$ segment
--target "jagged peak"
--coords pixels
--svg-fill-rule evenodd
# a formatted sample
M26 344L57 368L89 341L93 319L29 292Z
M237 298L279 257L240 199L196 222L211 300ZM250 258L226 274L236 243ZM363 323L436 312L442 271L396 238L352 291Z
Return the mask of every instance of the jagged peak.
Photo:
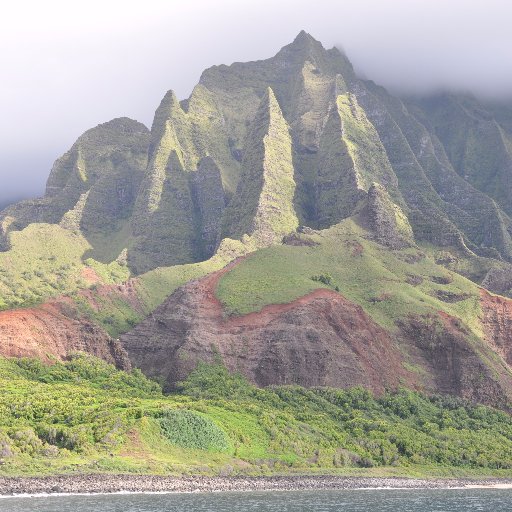
M271 87L267 87L264 94L260 104L260 109L270 112L277 111L281 113L281 109L278 102L274 92Z
M183 110L182 109L181 105L174 91L170 89L164 96L155 112L151 130L152 132L156 129L161 129L163 123L170 117L171 113L177 109Z
M169 89L166 93L162 99L160 105L160 107L167 105L172 106L179 104L179 101L174 91L175 90Z
M197 83L199 84L195 85L189 98L185 99L180 102L180 105L183 111L188 114L188 113L196 111L212 110L213 111L215 107L211 91L201 83Z
M263 130L268 133L272 126L280 127L281 124L286 124L286 129L289 130L288 125L285 120L278 101L271 87L267 87L260 101L260 103L251 124L247 137L246 144L251 144L253 141L262 138L258 135Z
M307 32L305 30L301 30L294 40L290 45L301 46L312 44L318 45L322 46L322 44Z
M241 238L247 234L258 246L266 246L281 240L284 235L294 231L299 226L293 203L295 188L291 138L288 125L282 114L279 104L272 89L268 86L262 98L247 139L242 166L242 173L236 194L230 205L229 215L225 219L227 236Z
M276 56L277 58L282 57L289 58L291 53L295 58L299 57L301 61L308 59L313 61L325 59L327 55L327 51L319 41L303 30L296 37L292 42L281 49Z
M345 54L335 47L331 49L326 49L321 42L317 40L307 32L301 31L294 40L293 42L283 47L274 58L288 63L288 65L293 65L302 67L307 61L312 62L319 72L330 75L339 73L345 78L352 78L354 75L354 69L348 58Z
M260 120L267 119L270 123L274 117L282 118L283 116L282 111L278 101L271 87L267 87L260 102L255 118Z

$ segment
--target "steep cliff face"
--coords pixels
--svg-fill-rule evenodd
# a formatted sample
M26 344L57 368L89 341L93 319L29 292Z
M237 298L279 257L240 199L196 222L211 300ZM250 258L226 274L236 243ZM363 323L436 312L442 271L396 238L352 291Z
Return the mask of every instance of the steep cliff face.
M210 157L204 157L199 163L198 169L193 178L193 188L195 199L199 212L199 221L201 232L200 234L202 255L203 259L207 259L214 255L221 241L222 229L222 220L225 208L226 202L225 192L222 184L222 177L219 169L214 160Z
M367 223L376 240L384 245L393 249L399 249L412 246L414 243L414 235L408 219L399 206L393 203L386 189L377 183L373 183L368 192L366 205L363 211L363 218Z
M318 159L320 163L315 183L316 205L316 222L319 227L327 227L351 215L360 200L365 197L372 183L377 182L385 186L399 204L403 204L402 195L398 188L398 182L377 132L358 103L355 95L348 93L338 95L329 115L327 122L321 136Z
M232 371L241 371L252 381L261 386L276 384L297 384L305 386L323 386L346 387L360 385L379 392L387 388L395 388L402 382L412 383L411 376L400 366L400 354L387 332L374 323L362 309L336 293L328 290L318 290L288 304L267 306L260 312L227 319L215 294L216 281L228 268L191 283L179 289L135 329L122 336L120 341L132 361L148 375L165 378L166 388L171 389L177 381L183 380L199 361L215 361L219 356Z
M298 221L293 204L295 187L291 139L288 126L282 115L281 109L270 87L265 93L248 135L242 163L242 173L237 191L226 212L224 232L226 236L239 239L246 235L252 237L258 245L264 246L281 241L284 235L295 231L298 226Z
M490 346L512 367L512 300L500 296L492 295L482 288L481 295L482 321L485 339Z
M197 220L190 179L190 173L184 169L179 155L174 149L168 157L164 171L165 176L158 193L157 205L146 212L141 222L137 222L134 228L135 243L128 249L128 262L131 269L137 274L142 273L157 267L175 265L195 261L200 258L198 247Z
M512 294L512 265L506 263L499 267L493 266L489 269L481 283L482 287L496 294L510 297Z
M156 112L151 131L148 166L139 190L131 223L134 241L128 248L128 263L133 272L139 274L157 267L194 262L210 257L220 242L220 227L226 194L233 191L238 180L240 163L233 154L228 135L224 126L225 122L211 92L201 85L197 85L188 101L179 102L173 91L167 92Z
M414 363L424 371L427 376L426 387L443 394L456 395L475 402L492 404L499 407L507 407L512 397L512 374L509 367L503 364L503 360L496 360L491 339L489 346L483 346L474 339L459 319L446 314L442 313L411 317L399 323L401 333Z
M511 200L512 196L512 150L510 134L506 129L506 119L503 127L500 119L496 119L495 114L469 95L443 94L415 102L421 109L421 116L425 124L442 143L451 164L458 174L477 189L494 199L507 214L512 214Z
M511 137L506 115L466 97L444 96L422 101L401 101L374 84L358 78L346 56L334 48L328 50L304 32L270 59L207 69L188 99L181 101L170 90L157 108L150 133L138 122L120 118L86 132L69 151L54 164L44 199L15 205L2 214L0 225L0 248L8 249L8 234L33 222L61 223L69 229L79 229L93 245L90 255L108 264L126 250L129 269L136 274L159 267L194 262L210 256L218 242L218 229L204 213L211 207L222 220L223 235L236 238L252 234L264 244L273 243L300 224L323 229L351 216L374 182L385 187L393 201L408 216L416 239L444 246L454 246L486 258L512 258L512 226L508 204ZM206 157L220 170L221 193L217 173L195 175ZM205 197L217 197L216 205L204 206ZM222 209L222 195L227 209Z
M9 208L0 215L0 249L9 250L9 233L18 231L33 223L59 224L66 229L82 234L92 245L92 254L101 261L110 262L115 260L123 248L127 246L129 237L124 227L131 216L138 190L146 167L149 133L145 126L128 118L119 118L87 131L76 142L68 152L56 161L48 179L45 196L41 199L24 201Z
M215 292L219 279L234 266L236 262L224 269L181 287L136 328L121 337L120 342L134 364L148 375L165 379L167 389L172 389L177 382L184 380L200 361L216 362L220 359L230 370L241 372L258 385L296 384L304 386L320 386L349 387L360 385L376 392L406 386L433 392L456 395L472 401L506 407L512 398L512 373L503 361L512 361L512 302L482 294L483 318L487 345L480 343L458 318L444 313L407 316L397 323L398 330L391 332L375 323L361 307L329 289L318 289L288 303L265 306L260 311L238 316L227 316ZM504 360L494 359L497 351Z

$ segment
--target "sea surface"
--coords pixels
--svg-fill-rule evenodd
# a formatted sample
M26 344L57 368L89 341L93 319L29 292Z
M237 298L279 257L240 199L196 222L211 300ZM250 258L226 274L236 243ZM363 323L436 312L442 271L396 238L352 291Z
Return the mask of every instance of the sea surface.
M512 512L512 490L481 489L467 490L393 490L383 489L378 490L308 491L196 493L186 494L132 494L73 496L9 497L0 499L0 512L171 512L315 512L435 512L468 512L473 511L496 512Z

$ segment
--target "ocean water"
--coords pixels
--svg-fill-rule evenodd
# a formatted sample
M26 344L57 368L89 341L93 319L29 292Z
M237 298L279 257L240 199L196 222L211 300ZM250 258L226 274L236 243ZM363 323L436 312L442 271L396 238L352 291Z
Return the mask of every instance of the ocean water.
M248 492L173 494L130 494L74 496L10 497L0 499L0 512L175 512L357 512L469 512L473 511L496 512L512 512L512 490L479 489L471 490L383 490L310 491L286 492Z

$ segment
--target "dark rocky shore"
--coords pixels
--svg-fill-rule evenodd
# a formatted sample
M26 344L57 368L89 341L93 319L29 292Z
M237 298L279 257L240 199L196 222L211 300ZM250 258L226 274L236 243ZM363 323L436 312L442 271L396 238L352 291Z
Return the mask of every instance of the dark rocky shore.
M28 494L79 493L152 492L208 492L231 491L258 491L277 490L281 491L302 490L331 490L369 488L423 488L427 489L475 486L512 486L512 480L435 479L379 478L321 476L251 477L231 477L227 478L217 477L189 477L185 478L156 476L128 475L111 475L100 474L90 475L39 477L0 477L0 495Z

